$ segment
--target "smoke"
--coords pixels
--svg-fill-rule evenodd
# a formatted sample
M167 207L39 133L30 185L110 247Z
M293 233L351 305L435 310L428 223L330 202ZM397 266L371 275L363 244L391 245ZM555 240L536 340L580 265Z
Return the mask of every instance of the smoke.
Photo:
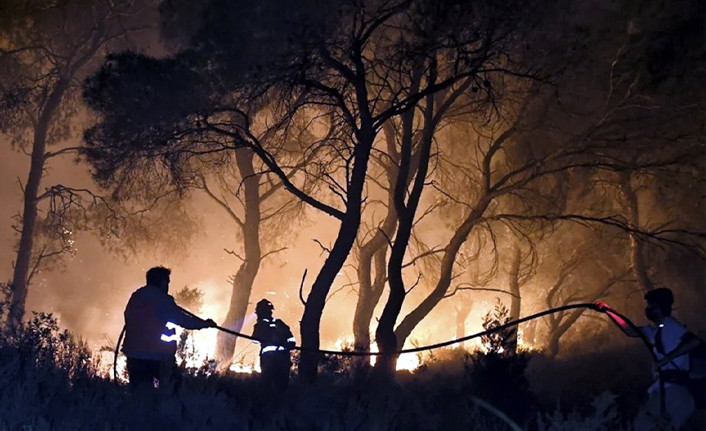
M181 242L183 246L171 249L163 244L142 242L137 250L112 253L91 233L75 232L75 252L65 256L61 265L38 273L30 288L27 309L54 312L59 318L62 325L85 338L94 348L115 341L123 324L123 310L132 292L144 284L144 274L151 266L162 265L172 268L172 294L185 285L204 293L202 317L222 321L227 312L233 287L230 280L241 261L223 250L238 250L241 244L232 221L219 207L201 193L190 193L184 198L188 212L196 216L192 228L194 233ZM251 297L249 313L260 298L266 297L276 305L275 315L285 321L299 339L299 321L305 308L299 297L306 298L312 283L328 254L319 244L331 248L339 227L336 221L309 208L304 222L295 225L296 232L283 244L288 248L266 258L257 276ZM14 218L22 208L21 182L25 180L29 167L29 158L10 147L9 139L0 135L0 243L0 276L2 281L10 280L17 234L12 228ZM501 272L487 287L497 291L474 292L466 298L459 296L443 300L412 334L410 342L425 344L451 339L456 335L455 306L459 301L473 301L473 307L464 327L467 334L479 330L483 314L492 308L497 296L508 306L510 298L499 291L507 289L507 274ZM703 330L703 295L704 262L690 255L653 255L662 282L677 290L677 303L682 305L680 312L694 314L689 320ZM336 340L350 335L357 292L355 270L347 264L335 281L323 315L321 328L322 348L334 347ZM522 316L545 307L546 288L552 284L559 261L556 257L545 259L536 276L522 287ZM87 167L74 163L70 156L53 160L42 183L43 188L55 184L94 189ZM419 225L420 237L429 247L446 243L450 234L449 217L432 214ZM402 313L402 317L430 291L436 278L433 268L416 267L420 282L407 296ZM616 306L637 314L643 298L628 287L619 286L608 298L617 301ZM574 230L559 240L548 242L544 247L550 250L572 243L561 251L567 255L585 241L589 234ZM139 44L149 47L147 54L164 55L167 51L157 43L155 33L140 36ZM656 193L644 210L653 220L664 212L662 195ZM687 214L691 220L689 224L703 227L702 206L694 205ZM575 282L588 287L596 285L598 269L591 269ZM578 322L579 328L608 328L607 324L581 318ZM243 325L243 332L252 332L253 314L248 314ZM239 343L237 351L257 355L248 343ZM76 129L81 130L90 122L85 114L77 120ZM459 277L476 276L474 267L459 270ZM385 194L371 187L370 201L382 198ZM300 293L300 280L305 269L309 275ZM685 196L698 195L699 191L683 187ZM568 339L579 339L583 333L573 329ZM65 145L78 146L81 142L75 136ZM374 316L378 317L386 298L384 294ZM264 243L263 252L279 248ZM378 219L365 221L370 227L379 223ZM572 203L582 208L586 203L577 199ZM415 285L415 274L407 280L409 286ZM459 187L467 187L464 181L458 180ZM650 183L644 183L641 188L650 189ZM683 207L677 207L673 211L683 213ZM472 152L469 146L461 146L465 151ZM664 221L672 216L664 213ZM538 331L545 327L540 322ZM671 177L663 182L671 183Z

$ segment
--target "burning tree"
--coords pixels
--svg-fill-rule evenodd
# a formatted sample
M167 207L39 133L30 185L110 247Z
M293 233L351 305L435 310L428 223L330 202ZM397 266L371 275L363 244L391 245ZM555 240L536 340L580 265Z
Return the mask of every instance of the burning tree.
M128 172L147 160L153 167L144 178L189 179L193 173L185 162L193 156L218 158L247 147L294 197L340 222L336 239L306 298L301 327L303 349L300 371L306 379L316 375L321 317L333 281L345 263L357 238L361 243L358 269L365 312L355 318L359 349L370 340L364 329L386 278L391 291L375 335L384 355L377 368L390 371L395 352L420 322L449 293L464 246L475 231L506 226L519 231L520 224L532 221L554 222L576 220L617 225L637 235L646 232L599 210L566 214L552 206L525 205L533 200L551 202L561 176L596 170L606 172L638 171L679 164L695 154L693 146L656 152L648 136L683 141L684 136L669 135L669 127L656 127L652 116L669 112L669 107L653 105L636 82L623 48L616 57L607 58L615 38L596 57L607 80L597 80L593 67L573 64L561 75L555 70L565 57L528 55L527 44L549 38L555 51L566 52L566 45L553 39L554 29L534 34L523 8L515 4L474 6L457 3L438 5L424 1L289 3L272 0L253 8L243 4L214 0L203 6L200 26L177 54L159 60L129 53L113 56L89 86L88 97L104 116L103 122L87 134L87 154L102 184L119 184ZM429 185L458 209L440 260L440 268L430 293L397 324L407 292L403 272L419 210L420 198ZM256 114L266 108L266 130L288 135L294 122L325 121L333 130L298 140L303 151L293 158L256 131ZM369 167L379 152L386 160L381 171L387 179L388 210L377 231L366 238L358 232L376 175ZM476 145L452 145L439 129L458 104L478 107L465 133ZM455 184L466 190L466 196L436 180L431 160L444 160L459 176ZM556 88L527 81L530 64L557 73ZM111 98L100 94L101 78L116 86ZM576 89L572 84L576 76L601 84ZM558 92L572 103L586 102L583 112L555 97ZM167 2L177 16L185 2ZM520 205L504 204L518 198Z
M686 124L672 113L685 109L690 110L698 106L665 97L660 99L664 104L655 102L654 89L639 85L640 71L632 66L634 50L639 50L627 36L627 41L618 47L616 57L602 59L605 86L576 89L565 80L565 75L557 75L557 85L564 102L557 103L547 88L540 85L530 89L515 103L506 103L496 118L470 132L470 137L478 143L475 155L461 152L444 158L457 161L457 169L466 172L461 178L472 193L469 200L457 199L464 208L445 247L439 277L430 294L402 319L391 334L406 293L400 276L392 276L392 266L400 267L401 257L390 258L391 295L378 330L378 341L387 336L389 342L383 351L393 352L399 349L414 328L448 293L453 279L459 275L455 270L458 254L472 231L479 228L493 229L492 223L500 221L519 232L521 224L533 221L599 223L617 227L630 235L665 243L675 241L676 230L647 230L620 216L614 216L606 205L569 210L551 203L563 188L555 185L566 179L587 174L609 176L626 172L647 173L680 168L688 164L691 157L702 152L693 139L698 135L693 123ZM699 230L693 229L690 234L682 229L682 244L698 250ZM588 70L579 62L568 74L594 77L595 69ZM683 143L682 147L656 148L656 142L678 142ZM520 205L507 206L508 199L519 200ZM388 372L392 369L394 355L389 355ZM582 109L572 107L572 103L581 103ZM621 277L616 275L605 289ZM542 207L535 204L542 201L550 204ZM441 188L445 195L458 196ZM409 199L415 198L414 192L409 192ZM396 239L393 249L400 244Z
M295 234L291 229L297 224L292 221L302 216L302 202L289 195L284 196L279 192L283 187L283 183L274 176L266 173L267 169L256 159L253 151L245 147L234 150L236 162L227 164L228 175L217 175L210 186L205 175L201 175L201 184L197 187L201 189L221 208L225 211L236 226L237 237L243 241L242 255L234 250L225 250L241 262L231 281L232 289L230 304L222 325L238 333L242 329L254 283L262 262L268 257L287 248L281 245ZM229 334L219 333L216 354L216 359L225 366L231 363L237 339ZM296 175L302 164L291 171L289 176ZM261 244L268 244L269 250L262 250ZM268 141L268 136L258 139L262 142ZM212 168L210 176L214 177ZM307 134L305 130L300 133Z
M186 76L179 73L192 59L180 57L172 61L156 60L132 54L122 54L110 58L104 67L85 83L85 96L89 105L103 114L106 120L100 125L86 131L86 138L89 144L85 155L97 166L96 175L100 184L111 189L113 195L122 200L149 198L167 191L183 194L192 191L202 191L233 223L237 238L242 240L242 248L237 246L224 251L241 261L231 281L232 292L227 314L222 325L235 331L241 331L254 282L263 260L285 248L277 246L293 235L287 229L302 209L300 201L279 192L292 177L301 173L305 163L318 153L315 148L303 155L299 141L316 142L316 137L305 129L309 124L298 125L293 121L288 123L287 134L278 126L263 126L271 112L267 106L255 106L247 118L253 118L254 126L242 124L239 116L224 116L217 127L207 131L200 119L181 118L182 109L189 109L198 95L182 91L177 100L165 101L163 94L177 92L185 86L197 92L198 74ZM140 154L112 153L101 147L111 140L119 140L124 129L122 112L144 112L145 122L134 126L133 132L159 124L162 135L152 137L156 145L178 145L182 147L157 156ZM251 147L242 144L237 131L244 131L271 157L276 157L284 165L291 163L286 174L279 170L284 181L270 170ZM235 346L235 337L219 333L216 358L226 367L231 361ZM199 113L205 117L219 117L221 105ZM269 243L274 248L262 251L262 243ZM169 112L166 105L178 107L179 112ZM174 79L164 80L163 73L171 73ZM160 109L157 119L148 116ZM144 97L150 93L154 98Z
M180 174L178 162L192 154L250 148L293 194L308 204L340 220L339 234L307 297L302 323L302 346L309 351L318 349L320 319L331 284L347 258L358 231L368 165L378 132L389 119L412 110L421 100L462 85L469 87L500 49L509 18L504 15L511 8L472 10L459 4L447 10L421 2L400 1L369 5L341 3L324 5L314 2L293 6L272 0L245 14L236 5L213 1L205 10L203 31L196 36L201 42L178 57L161 61L121 57L106 69L134 61L152 61L160 80L147 94L163 94L169 84L191 89L188 98L161 101L159 110L147 111L144 119L126 121L113 114L89 135L89 156L103 180L120 177L118 165L128 166L139 156L162 157L171 174ZM270 124L284 124L310 107L309 113L331 115L342 139L330 141L328 155L333 157L334 174L319 171L319 177L343 202L343 210L302 191L282 169L282 164L249 130L251 107L275 95L277 117ZM443 68L443 74L430 80L427 72L437 68L434 52L444 49L451 64ZM318 356L303 354L300 369L306 377L314 377ZM445 33L439 24L452 16L454 24ZM385 76L396 76L395 82L406 82L402 88L391 86ZM205 137L219 135L222 140L180 139L187 136ZM427 11L434 11L430 23L424 17ZM417 30L419 25L433 32L426 34ZM107 108L106 101L93 104L98 108Z

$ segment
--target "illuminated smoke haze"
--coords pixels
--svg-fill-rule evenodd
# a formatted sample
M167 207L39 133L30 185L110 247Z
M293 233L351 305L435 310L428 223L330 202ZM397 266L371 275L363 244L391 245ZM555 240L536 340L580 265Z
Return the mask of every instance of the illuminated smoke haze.
M138 252L125 258L110 254L91 233L75 233L75 254L64 259L65 269L45 271L37 275L29 291L27 310L54 312L62 325L85 338L94 348L116 340L123 323L122 311L131 293L144 284L144 271L157 264L172 268L171 294L186 286L199 289L205 295L201 317L222 321L229 304L232 286L228 280L236 271L239 261L223 250L238 248L234 225L220 209L202 194L192 192L184 203L194 217L196 233L182 249L169 252L159 245L142 244ZM304 298L326 256L314 239L329 247L335 239L337 222L307 207L304 220L298 224L296 237L284 244L288 249L265 259L255 281L248 313L260 298L266 297L276 305L275 314L290 325L295 335L299 339L299 322L303 309L299 296L299 286L304 269L308 269L304 292ZM21 195L18 180L25 181L30 159L17 151L12 151L6 137L0 136L0 241L0 280L11 280L13 251L17 237L11 228L12 218L21 208ZM322 348L335 348L336 340L352 338L352 320L356 297L355 271L347 264L330 290L334 293L325 307L321 325ZM703 330L704 295L703 262L683 269L675 268L662 279L672 278L678 286L691 286L678 292L678 305L697 304L692 310L682 306L683 319ZM424 344L448 340L456 335L454 301L443 301L412 333L410 342ZM94 188L86 166L74 163L68 155L60 160L53 160L42 183L46 185L58 182L79 187ZM543 306L543 289L552 279L540 273L523 288L522 315L536 311ZM480 292L472 294L472 310L465 327L466 334L480 330L481 317L494 306L497 293ZM429 246L445 244L450 231L438 217L432 216L419 226ZM416 305L435 277L431 276L423 279L405 301L401 316ZM140 41L147 53L162 55L165 49L156 44L154 34L147 34ZM239 340L235 353L246 352L251 361L258 351L247 340ZM507 279L504 266L490 287L504 289ZM659 218L659 202L649 202L642 211ZM620 293L618 305L627 305L626 294ZM596 282L588 277L575 282L587 285ZM245 333L253 331L251 322L242 327ZM631 294L633 303L639 303L639 294ZM386 298L384 293L372 324ZM77 145L81 142L74 137L70 145ZM570 341L577 333L571 332L566 336Z

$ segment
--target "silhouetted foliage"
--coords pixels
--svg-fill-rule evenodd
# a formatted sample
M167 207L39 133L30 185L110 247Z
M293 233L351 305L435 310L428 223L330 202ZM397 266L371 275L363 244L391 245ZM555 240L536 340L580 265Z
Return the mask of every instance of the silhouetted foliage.
M116 385L100 375L87 349L59 326L51 314L37 313L16 339L0 336L0 427L8 429L86 430L99 429L130 430L154 429L189 430L270 430L313 431L392 430L404 429L413 431L450 430L502 431L507 429L506 421L479 407L473 397L483 400L530 429L548 429L598 431L629 428L635 400L634 376L615 375L616 368L604 367L605 362L628 360L622 351L603 352L588 359L588 363L559 361L538 356L529 361L542 360L531 369L535 386L541 388L542 400L536 404L523 376L526 361L522 356L480 352L470 353L464 369L459 367L463 350L440 351L422 368L414 373L401 373L395 385L356 380L344 363L313 385L293 380L278 409L272 409L256 375L217 374L208 363L186 375L178 389L163 387L150 393L130 393L125 385ZM590 384L582 394L588 401L569 396L557 407L559 394L574 394L580 385ZM536 417L527 417L527 406L532 406ZM643 384L649 381L648 370L644 369ZM616 391L618 398L604 393L608 389ZM494 320L502 321L504 316L492 316ZM696 420L692 424L697 430L700 423Z
M509 355L512 354L508 349L508 343L514 335L516 331L516 327L512 326L511 327L481 336L481 341L488 353ZM496 298L496 303L493 310L488 311L483 317L482 322L482 326L484 330L489 330L506 324L510 322L509 310L499 298Z
M510 347L509 343L513 336L515 327L509 329L498 331L483 337L482 342L488 351L477 350L468 354L464 363L465 373L468 383L469 390L474 394L505 413L519 423L526 423L534 405L534 400L525 371L531 358L531 354L525 351L516 351ZM494 328L509 322L508 310L498 298L494 310L483 317L483 329Z
M128 52L113 57L86 84L86 98L104 118L86 133L86 153L101 183L141 191L167 179L181 188L193 183L202 164L190 163L197 155L222 164L227 153L247 148L300 199L340 221L337 237L310 291L301 321L302 343L309 351L319 347L321 318L329 291L359 236L371 177L368 167L382 129L393 125L395 148L386 154L398 176L379 188L394 190L392 203L400 222L378 242L391 248L385 278L391 291L375 335L383 351L395 352L433 308L453 292L452 282L463 270L457 263L477 230L486 230L495 251L496 226L502 224L521 236L534 229L545 233L560 223L603 224L651 242L671 242L703 251L703 234L692 228L663 229L662 221L646 227L627 205L615 205L617 190L583 189L585 181L612 185L625 173L637 183L670 172L685 172L704 150L698 143L698 125L689 119L700 105L691 95L675 97L644 85L634 57L645 47L630 27L630 14L621 8L603 7L587 16L569 13L590 8L578 2L546 9L554 14L545 18L535 4L493 3L474 8L459 2L439 6L432 2L306 2L295 6L272 0L253 8L237 2L214 1L202 7L201 26L191 30L175 54L159 60ZM449 211L450 238L440 248L440 271L433 275L431 292L402 319L398 319L408 292L402 272L421 196L428 185L458 208ZM297 177L294 170L285 171L279 153L253 133L254 115L266 106L273 133L284 133L297 117L329 118L334 132L321 147L307 138L304 146L312 155L324 147L322 160L306 161L305 175ZM448 145L435 131L445 125L443 112L460 99L474 110L460 122L466 129L458 145ZM176 0L164 5L164 28L174 30L193 7ZM574 191L597 194L595 205L569 205L567 197ZM454 181L440 181L432 175L432 156L457 176ZM311 378L317 370L318 355L303 353L301 369ZM301 188L312 180L328 187L332 194L311 194ZM378 363L392 374L394 370L388 355ZM681 222L680 217L664 216L664 223ZM549 77L531 73L538 64ZM359 330L363 345L369 336ZM145 120L131 118L144 111ZM532 27L539 21L548 28ZM158 94L170 92L163 101Z
M203 301L204 293L197 287L191 288L187 286L184 286L175 293L174 296L175 302L180 306L195 314L199 314L203 305Z

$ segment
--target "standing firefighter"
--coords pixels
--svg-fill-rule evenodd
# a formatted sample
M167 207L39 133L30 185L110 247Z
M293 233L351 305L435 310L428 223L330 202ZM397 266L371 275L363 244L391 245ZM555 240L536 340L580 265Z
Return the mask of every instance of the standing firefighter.
M152 387L155 380L164 384L165 379L175 378L175 356L178 338L176 331L177 326L189 329L199 329L217 326L213 319L204 320L187 313L176 304L173 297L168 294L171 270L160 266L149 269L146 274L146 285L136 290L130 298L124 312L125 322L125 338L122 350L127 358L127 368L131 388L143 386Z
M645 315L653 324L635 329L619 316L615 314L602 303L596 303L623 331L627 335L633 337L643 337L652 345L655 361L655 382L649 387L647 403L635 419L635 431L643 431L664 429L665 424L678 430L685 424L695 409L695 401L702 402L704 381L703 364L703 342L675 319L671 315L674 298L670 289L662 287L647 292L644 297L646 302Z
M284 391L288 385L291 364L290 351L295 346L295 339L289 327L282 320L273 318L274 305L269 301L263 298L256 306L257 323L255 325L253 335L261 344L260 359L262 379L270 389L279 392Z

